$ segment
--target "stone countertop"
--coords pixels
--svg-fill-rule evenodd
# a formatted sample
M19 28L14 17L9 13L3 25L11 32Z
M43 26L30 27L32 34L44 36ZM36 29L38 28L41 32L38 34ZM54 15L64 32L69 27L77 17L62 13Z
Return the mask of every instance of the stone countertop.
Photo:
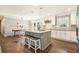
M51 32L51 30L41 30L37 31L31 30L23 30L29 32L40 33Z
M65 31L76 31L76 28L54 28L50 30L54 30Z

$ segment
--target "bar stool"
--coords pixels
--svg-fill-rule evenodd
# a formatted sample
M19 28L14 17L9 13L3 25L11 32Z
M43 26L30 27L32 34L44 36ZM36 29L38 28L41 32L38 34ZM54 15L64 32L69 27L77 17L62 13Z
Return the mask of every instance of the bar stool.
M41 38L31 37L30 42L30 47L34 49L36 54L36 51L38 48L39 50L41 46L40 39Z
M27 35L25 41L27 43L25 43L28 47L29 49L30 47L30 37L31 36Z

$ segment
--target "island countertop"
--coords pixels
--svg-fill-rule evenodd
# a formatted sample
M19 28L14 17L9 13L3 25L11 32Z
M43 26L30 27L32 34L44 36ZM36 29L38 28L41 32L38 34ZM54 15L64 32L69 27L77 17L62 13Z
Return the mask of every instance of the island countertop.
M24 30L26 33L26 31L29 32L37 33L41 33L50 32L52 30L41 30L37 31L31 30Z

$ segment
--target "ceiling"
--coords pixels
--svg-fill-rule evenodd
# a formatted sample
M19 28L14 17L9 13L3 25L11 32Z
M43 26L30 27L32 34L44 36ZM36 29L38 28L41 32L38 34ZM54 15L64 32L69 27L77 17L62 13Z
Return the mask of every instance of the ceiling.
M0 15L21 15L32 16L41 15L39 16L52 15L56 15L61 14L70 13L74 11L76 11L77 7L77 5L40 5L36 6L32 5L0 5Z

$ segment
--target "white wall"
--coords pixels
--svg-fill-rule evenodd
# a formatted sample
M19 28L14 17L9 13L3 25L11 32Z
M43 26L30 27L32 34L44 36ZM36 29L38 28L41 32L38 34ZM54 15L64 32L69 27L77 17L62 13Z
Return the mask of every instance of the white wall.
M19 22L19 25L24 25L24 27L22 29L24 29L28 29L29 25L28 27L28 20L20 20L17 18L9 17L7 17L3 19L1 25L2 23L1 28L2 26L1 31L1 33L5 36L11 36L15 33L12 32L13 29L17 29L21 29L21 28L18 26L18 28L17 27L17 22Z

